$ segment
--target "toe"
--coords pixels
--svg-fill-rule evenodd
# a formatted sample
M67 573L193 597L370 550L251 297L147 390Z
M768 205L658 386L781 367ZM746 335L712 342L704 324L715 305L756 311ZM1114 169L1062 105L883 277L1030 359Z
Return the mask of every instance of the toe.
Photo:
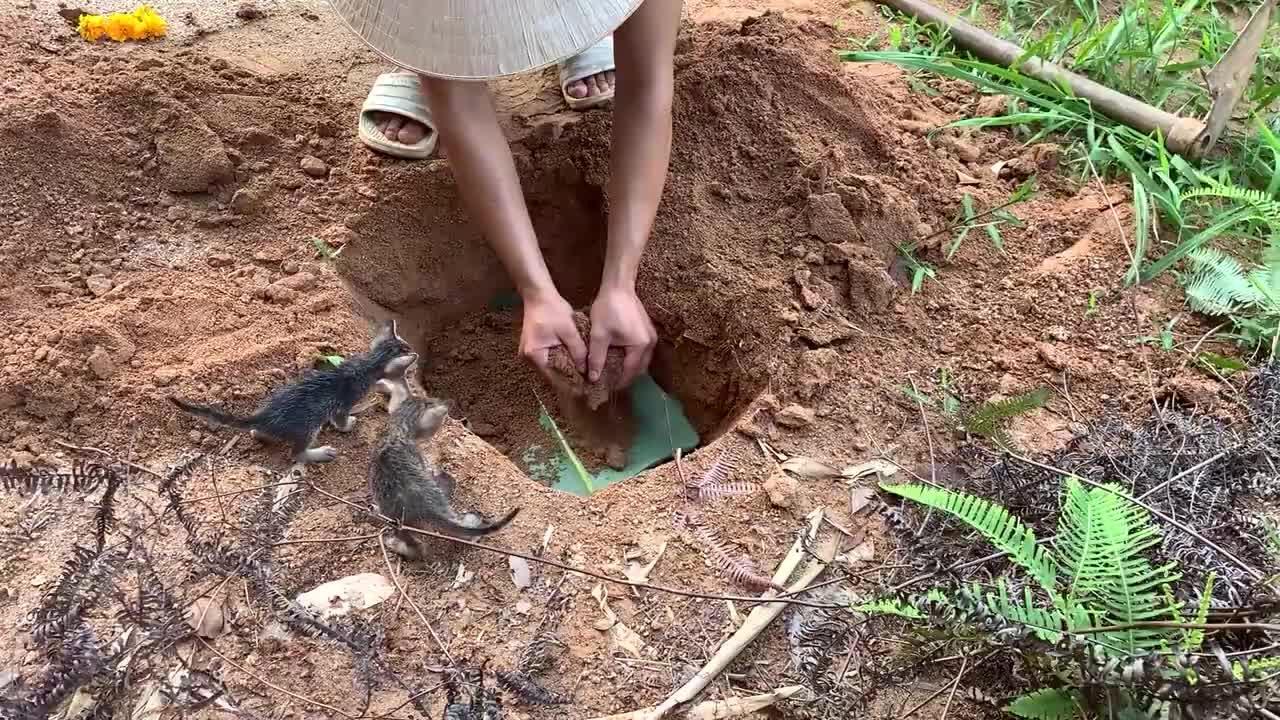
M570 83L566 86L566 93L577 100L588 96L588 87L586 82L582 80L578 80Z
M587 96L592 97L599 95L602 91L599 84L598 75L589 77L586 81L587 87L588 89Z
M603 73L599 76L602 78L601 85L604 91L608 92L614 89L616 80L615 79L615 72L611 70Z
M385 113L375 112L372 115L372 120L375 127L379 132L385 135L387 125L392 116Z
M426 135L426 127L419 122L406 120L400 130L398 136L399 142L410 145L420 142Z
M398 134L403 124L401 119L397 116L391 116L388 120L383 130L383 133L386 138L394 141L398 139Z

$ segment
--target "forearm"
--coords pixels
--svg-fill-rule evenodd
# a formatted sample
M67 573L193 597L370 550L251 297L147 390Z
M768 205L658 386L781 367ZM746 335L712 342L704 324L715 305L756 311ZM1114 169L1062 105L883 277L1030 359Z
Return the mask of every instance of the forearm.
M461 82L426 79L423 84L442 141L446 146L454 177L466 207L499 257L521 296L527 300L538 294L555 293L554 286L537 242L509 147L499 125L487 87L483 83Z
M609 194L611 207L608 228L608 242L601 287L633 290L641 258L652 228L663 191L669 164L672 138L672 85L669 77L631 79L619 67L615 102Z

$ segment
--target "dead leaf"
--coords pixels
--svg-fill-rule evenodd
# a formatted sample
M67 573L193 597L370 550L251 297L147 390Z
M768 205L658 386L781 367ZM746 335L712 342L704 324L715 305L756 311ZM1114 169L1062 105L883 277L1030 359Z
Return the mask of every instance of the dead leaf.
M730 620L735 630L741 627L743 623L743 619L740 614L739 614L733 601L726 601L728 605L729 615Z
M555 528L551 525L548 525L543 536L539 555L545 554L547 550Z
M531 611L533 606L530 601L522 599L515 604L515 613L522 615L528 615Z
M957 170L956 172L958 179L958 183L961 185L980 185L982 182L978 179L961 171Z
M363 573L345 577L322 584L296 597L298 603L325 619L345 615L355 610L359 610L375 606L395 594L395 586L385 577L376 573Z
M607 591L603 584L597 584L592 591L592 595L598 602L605 619L597 621L594 625L598 630L607 631L609 635L611 650L620 648L635 657L640 657L645 642L640 636L620 621L608 604L608 598Z
M1003 168L1008 164L1009 160L1002 160L993 164L990 169L993 176L998 179Z
M465 564L460 563L453 583L450 589L458 589L465 586L467 584L474 578L474 572L466 572Z
M648 583L650 573L665 553L668 544L664 541L653 560L645 566L633 561L628 563L624 573L629 580L635 583L644 584Z
M514 556L509 556L509 566L511 573L512 581L518 589L524 589L529 587L532 583L531 576L531 571L528 562L522 558Z
M887 461L873 460L845 468L839 473L849 484L864 476L872 474L878 474L884 477L892 476L898 472L898 466Z
M857 514L867 507L876 493L876 489L872 487L860 486L851 489L850 498L850 514Z
M858 561L864 562L868 562L874 559L875 553L874 542L870 539L866 539L860 544L847 554Z
M781 463L782 469L806 479L827 479L836 477L841 474L839 470L823 462L804 456L794 456Z

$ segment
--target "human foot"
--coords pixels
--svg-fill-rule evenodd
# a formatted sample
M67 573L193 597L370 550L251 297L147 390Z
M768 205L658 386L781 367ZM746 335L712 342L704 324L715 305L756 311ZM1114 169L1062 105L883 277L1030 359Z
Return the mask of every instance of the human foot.
M400 71L381 74L375 81L361 109L358 127L361 141L375 151L396 157L415 160L431 157L438 140L419 79L415 74Z
M565 92L575 99L584 99L610 93L614 90L615 82L615 71L609 70L596 74L584 79L573 81L565 85Z

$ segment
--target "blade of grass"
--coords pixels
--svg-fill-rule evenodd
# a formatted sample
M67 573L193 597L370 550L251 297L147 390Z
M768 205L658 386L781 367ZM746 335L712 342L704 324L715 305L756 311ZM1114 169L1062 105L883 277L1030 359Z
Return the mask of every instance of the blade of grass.
M542 401L539 399L540 412L539 423L551 432L562 452L569 461L574 471L590 495L594 491L591 475L587 471L576 453L572 448L554 420L550 415Z

